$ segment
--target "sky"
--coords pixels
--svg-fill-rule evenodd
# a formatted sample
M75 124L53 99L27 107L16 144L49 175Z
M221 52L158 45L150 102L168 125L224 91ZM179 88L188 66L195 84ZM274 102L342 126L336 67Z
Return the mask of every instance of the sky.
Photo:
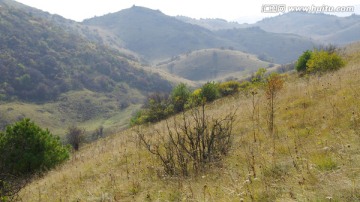
M356 5L355 12L356 14L360 14L360 4L358 0L327 1L323 0L305 0L301 1L295 0L250 0L241 2L240 0L15 0L29 6L34 7L53 14L57 14L72 20L79 21L96 16L101 16L110 13L116 12L130 7L134 5L141 6L162 11L165 15L175 16L180 15L198 19L203 18L220 18L229 21L236 21L240 23L253 23L263 18L281 14L279 12L271 13L267 10L266 12L262 12L262 8L268 7L270 5L285 5L286 7L293 6L332 6L336 7L341 6L352 6ZM343 16L353 14L350 12L346 12L342 13L338 12L332 12L331 14Z

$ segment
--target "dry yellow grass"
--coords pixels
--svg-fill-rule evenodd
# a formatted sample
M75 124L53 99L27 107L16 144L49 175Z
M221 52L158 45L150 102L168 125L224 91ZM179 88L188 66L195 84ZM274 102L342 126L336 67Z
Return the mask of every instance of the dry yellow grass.
M164 176L157 159L147 152L143 147L139 146L136 134L132 129L119 133L85 146L65 164L34 181L22 190L20 195L24 201L242 201L360 201L360 67L358 63L350 64L337 72L318 77L298 78L296 74L287 76L285 86L277 99L275 122L275 153L272 152L272 143L267 130L266 111L266 99L261 91L256 97L255 118L253 118L253 106L251 97L243 94L218 100L206 107L209 116L223 116L237 108L237 117L234 128L234 140L232 149L221 165L213 166L200 176L188 178L172 178ZM166 132L165 121L144 128L150 136L155 129Z

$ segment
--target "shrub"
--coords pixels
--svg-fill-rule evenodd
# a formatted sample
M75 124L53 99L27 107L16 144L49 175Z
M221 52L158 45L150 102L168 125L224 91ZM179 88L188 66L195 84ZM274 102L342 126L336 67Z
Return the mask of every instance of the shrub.
M0 171L3 173L7 173L15 175L26 175L45 170L50 169L69 158L68 148L62 145L59 138L54 136L47 130L42 129L29 119L23 119L23 120L7 127L5 132L0 134Z
M226 81L228 82L224 82L219 85L219 89L222 96L226 96L235 94L235 93L239 92L240 84L239 82L235 81Z
M69 127L66 135L68 143L72 146L75 151L78 151L80 147L80 144L83 142L84 138L85 130L83 129L81 129L75 126L70 126L72 127Z
M176 112L180 112L184 110L185 104L188 100L191 94L191 92L190 90L185 84L181 83L172 90L171 95L171 103L173 104L175 113Z
M160 138L155 142L151 142L145 134L139 130L137 132L140 140L147 149L150 152L158 158L166 174L173 176L189 176L191 173L198 174L205 170L205 165L211 163L221 161L225 155L227 155L232 143L232 127L235 117L235 112L229 114L223 118L209 120L209 118L205 112L205 102L202 106L193 108L186 113L183 113L183 117L181 123L174 119L173 130L167 122L167 131L164 138ZM159 137L163 135L158 132Z
M330 71L334 71L339 69L345 65L345 63L341 57L334 52L332 53L322 50L318 51L314 51L311 55L310 59L306 62L307 69L305 70L309 73L313 73Z
M221 96L220 95L218 84L214 82L208 82L202 86L201 91L201 97L205 99L208 103L209 102L213 101Z

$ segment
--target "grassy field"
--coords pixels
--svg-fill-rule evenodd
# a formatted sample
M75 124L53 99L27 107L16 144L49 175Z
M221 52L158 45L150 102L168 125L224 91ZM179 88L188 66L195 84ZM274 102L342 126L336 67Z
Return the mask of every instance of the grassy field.
M210 165L207 171L199 175L186 178L165 176L157 159L141 146L133 128L83 146L79 152L73 154L68 162L34 181L23 189L20 194L24 201L360 201L360 64L354 60L359 53L349 49L344 52L349 61L347 66L339 71L321 76L300 77L296 74L287 75L285 84L276 101L275 124L275 141L271 138L267 129L267 101L262 91L253 97L243 93L218 100L206 106L207 114L212 117L222 117L236 109L236 119L233 130L234 140L230 153L221 163ZM161 135L166 135L166 123L164 121L153 125L145 126L140 129L157 140L156 129Z
M132 104L130 99L125 107L121 107L121 103L117 100L116 96L110 96L106 94L92 92L87 90L82 91L71 91L60 96L56 101L52 102L42 103L8 102L0 104L0 113L2 116L0 120L3 125L14 122L23 118L29 118L42 127L47 128L55 135L63 137L66 132L67 128L73 125L86 129L86 131L89 135L99 127L103 126L107 135L122 130L129 126L129 117L141 107L141 104ZM128 94L123 96L131 97L131 99L143 99L143 95L133 90Z

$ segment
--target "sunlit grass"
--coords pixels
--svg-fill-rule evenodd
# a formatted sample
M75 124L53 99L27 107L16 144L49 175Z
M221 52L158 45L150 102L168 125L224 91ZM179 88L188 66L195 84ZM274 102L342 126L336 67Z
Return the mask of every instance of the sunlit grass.
M113 135L84 146L79 152L74 154L70 161L43 177L35 180L21 191L21 197L27 201L242 201L331 201L358 201L360 197L360 137L359 133L360 125L359 119L360 111L360 66L351 64L337 72L328 74L321 77L313 76L306 78L300 78L295 74L288 76L287 81L277 100L275 116L275 153L272 152L272 142L267 130L267 111L265 98L261 91L257 96L255 128L252 119L252 97L242 94L218 100L207 106L207 113L214 117L221 117L237 109L234 130L234 141L230 153L221 164L213 165L205 172L189 178L182 178L166 176L156 158L140 145L135 132L131 129ZM151 131L158 130L165 135L166 125L164 121L150 126L142 126L149 136L155 134ZM117 122L115 118L111 123Z

